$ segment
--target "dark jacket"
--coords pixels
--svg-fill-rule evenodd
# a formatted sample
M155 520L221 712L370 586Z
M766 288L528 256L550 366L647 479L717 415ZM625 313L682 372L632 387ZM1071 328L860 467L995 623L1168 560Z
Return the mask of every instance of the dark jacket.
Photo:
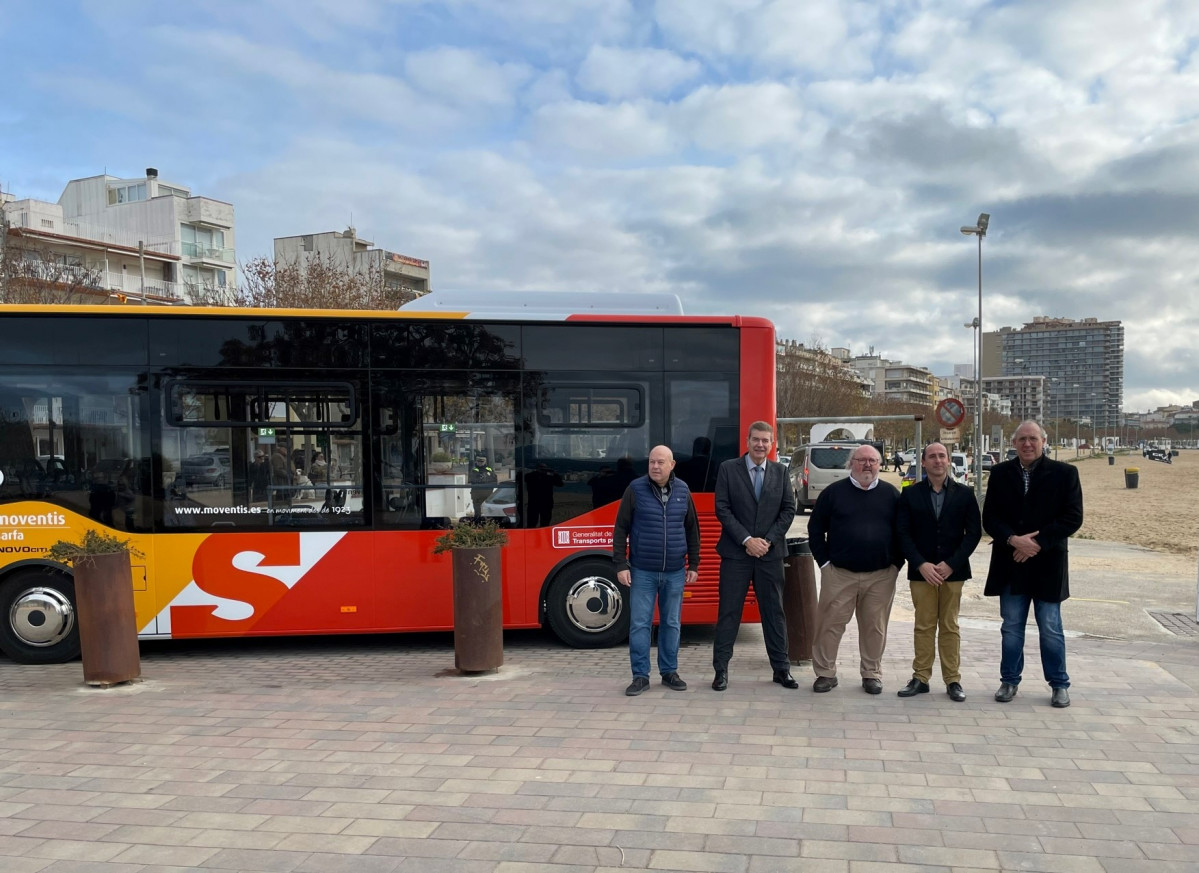
M927 479L914 483L901 492L896 523L900 546L907 561L909 580L923 580L918 567L928 561L934 564L944 561L953 571L947 581L963 581L971 578L970 557L981 539L981 515L972 489L947 477L943 486L944 501L939 518L933 510L931 485Z
M668 572L686 569L697 570L699 565L700 537L697 514L687 484L672 473L668 482L668 497L664 502L659 496L660 489L647 475L635 479L623 493L613 532L613 559L618 571L632 568L656 572Z
M724 462L719 466L715 490L715 513L723 528L715 550L723 559L740 560L782 560L786 557L785 539L797 510L787 468L777 462L765 461L761 498L755 499L751 479L744 455ZM770 541L772 548L762 559L751 558L742 543L750 536L764 538Z
M888 482L880 481L871 489L860 489L850 477L835 481L822 491L817 500L808 523L809 545L818 567L823 567L827 563L844 570L861 573L874 572L892 566L900 569L904 562L896 533L896 519L899 501L899 491Z
M1072 465L1042 457L1032 471L1028 493L1024 493L1020 462L1018 458L995 465L991 472L983 510L983 528L994 540L984 595L997 596L1009 585L1012 593L1026 595L1047 602L1061 602L1069 598L1068 567L1068 538L1081 527L1083 520L1083 497L1077 469ZM1014 550L1007 543L1009 536L1026 534L1039 530L1036 540L1042 549L1036 556L1023 563L1014 561Z

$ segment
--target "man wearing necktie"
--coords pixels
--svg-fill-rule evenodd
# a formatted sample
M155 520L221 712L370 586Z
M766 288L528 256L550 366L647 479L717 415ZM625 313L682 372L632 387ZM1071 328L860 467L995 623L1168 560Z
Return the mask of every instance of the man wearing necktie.
M793 690L799 686L789 672L785 621L782 604L783 567L786 535L797 509L786 467L767 458L773 445L773 427L762 420L750 425L746 455L723 462L718 471L715 489L715 511L723 529L715 550L721 556L718 617L713 655L713 690L724 691L728 683L728 667L751 582L760 609L764 640L773 672L773 681Z

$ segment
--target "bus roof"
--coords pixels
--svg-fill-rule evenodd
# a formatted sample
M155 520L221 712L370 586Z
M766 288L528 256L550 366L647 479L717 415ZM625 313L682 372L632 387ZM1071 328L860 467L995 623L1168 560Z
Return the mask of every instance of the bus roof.
M243 318L390 319L417 319L538 322L644 323L723 324L737 327L774 326L769 320L761 317L729 315L718 316L684 315L675 295L649 295L615 294L604 295L607 305L573 292L530 292L574 303L554 307L548 299L524 306L497 304L478 309L458 309L443 305L422 309L409 305L397 310L359 310L280 308L256 308L229 306L185 306L144 304L132 302L105 304L0 304L0 315L36 314L53 316L98 315L125 317L149 316L174 318L205 317ZM657 305L644 300L639 304L634 301L647 297L657 297L660 304L662 296L673 299L670 310L653 308Z
M473 319L530 319L558 320L580 315L684 315L682 304L677 295L668 293L621 293L556 291L522 292L458 292L436 291L405 304L401 311L450 313Z

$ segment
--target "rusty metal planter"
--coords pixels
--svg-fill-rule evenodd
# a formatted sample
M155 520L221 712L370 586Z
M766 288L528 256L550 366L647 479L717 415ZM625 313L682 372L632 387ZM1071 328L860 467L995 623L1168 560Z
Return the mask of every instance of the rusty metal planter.
M483 672L497 670L503 663L501 558L499 547L482 548L458 548L452 550L455 667L462 672Z
M81 653L85 684L105 686L131 681L140 677L140 659L133 594L131 566L129 554L123 552L89 556L76 562L74 572Z

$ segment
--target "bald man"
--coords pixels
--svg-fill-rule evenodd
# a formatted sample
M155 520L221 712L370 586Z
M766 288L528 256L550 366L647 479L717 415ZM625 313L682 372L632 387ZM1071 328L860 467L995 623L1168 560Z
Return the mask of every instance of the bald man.
M637 478L624 490L613 531L613 555L619 583L629 589L630 623L629 648L633 678L625 693L629 696L639 695L649 687L649 649L655 602L659 610L658 665L662 684L674 691L686 691L687 684L679 675L677 661L681 629L681 608L684 586L698 579L700 536L697 516L688 485L674 474L675 463L671 449L661 444L650 451L648 475Z

